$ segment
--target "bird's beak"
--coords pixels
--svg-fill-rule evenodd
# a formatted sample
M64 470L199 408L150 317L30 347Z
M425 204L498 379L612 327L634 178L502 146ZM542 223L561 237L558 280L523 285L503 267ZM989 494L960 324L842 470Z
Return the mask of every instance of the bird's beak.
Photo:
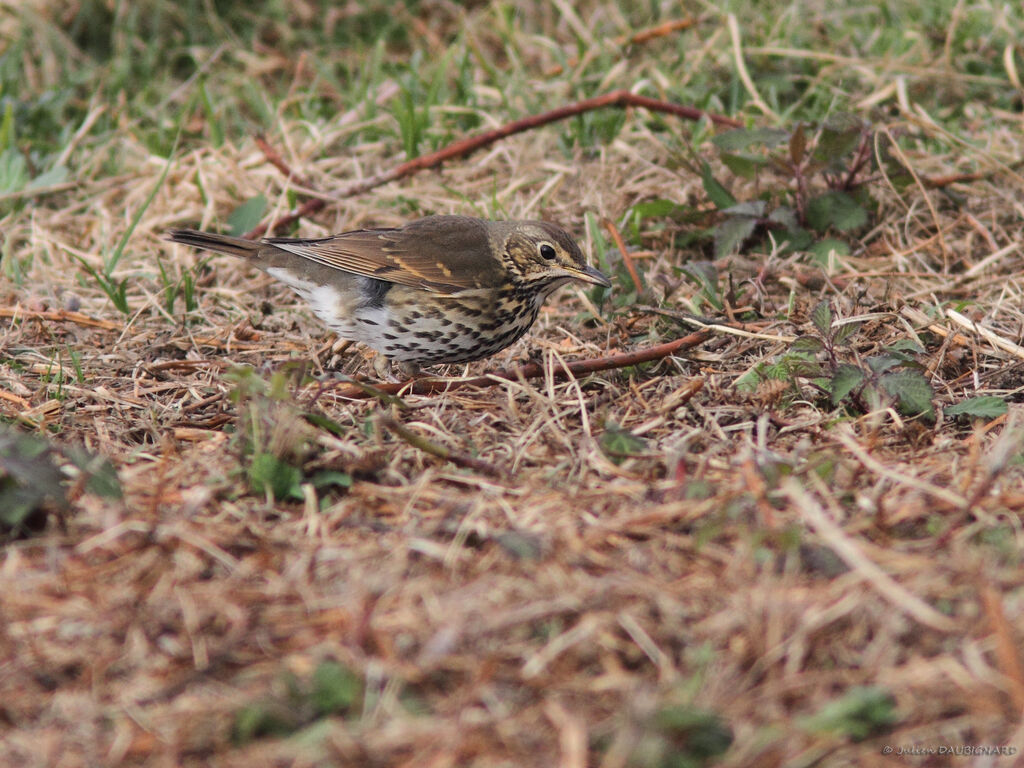
M611 288L612 284L609 278L595 268L588 265L577 270L574 268L571 272L573 279L602 286L606 288Z

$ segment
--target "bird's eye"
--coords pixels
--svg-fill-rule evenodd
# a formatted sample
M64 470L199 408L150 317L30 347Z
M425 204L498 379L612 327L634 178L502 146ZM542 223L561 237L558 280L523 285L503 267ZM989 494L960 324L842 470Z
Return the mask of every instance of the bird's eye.
M540 255L545 259L549 260L553 260L556 256L556 252L554 248L548 243L540 244L539 251Z

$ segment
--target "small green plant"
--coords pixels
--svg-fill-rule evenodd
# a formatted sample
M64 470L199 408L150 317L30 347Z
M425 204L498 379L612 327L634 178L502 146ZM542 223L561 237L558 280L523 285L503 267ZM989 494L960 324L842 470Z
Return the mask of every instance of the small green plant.
M55 391L52 392L53 399L64 400L66 396L65 386L73 381L79 385L84 383L84 372L82 367L80 354L75 350L65 346L65 351L70 362L70 368L66 365L64 356L60 349L55 350L54 357L47 362L45 370L40 372L40 381L55 386Z
M68 131L62 124L57 95L50 93L28 102L5 96L0 97L3 112L0 118L0 194L11 196L6 200L0 201L0 213L25 204L33 192L66 181L70 171L61 161L63 145L68 141ZM23 196L14 193L28 193Z
M424 63L421 52L417 51L413 55L407 74L399 81L400 90L392 103L391 110L398 124L399 133L407 160L419 156L421 146L427 137L432 118L431 110L440 104L450 55L446 55L434 68L432 77L425 83ZM440 142L436 140L431 145L432 150L437 148Z
M239 445L249 487L253 492L278 500L301 500L303 496L301 485L303 481L302 464L312 451L310 431L301 417L301 413L289 395L286 374L282 371L274 372L269 383L261 378L250 368L237 368L228 373L236 385L231 397L239 404Z
M618 136L626 122L626 112L622 110L598 110L584 113L576 116L567 122L565 131L560 137L560 143L567 156L571 156L574 146L589 149L609 144Z
M22 536L42 528L45 523L47 512L61 512L68 508L63 476L58 467L55 454L48 442L38 436L21 434L7 429L0 431L0 531L4 538L11 536Z
M308 681L301 681L288 672L280 678L276 687L280 689L262 700L242 708L236 713L232 731L233 742L240 745L248 743L258 738L290 735L326 717L335 716L347 717L357 712L363 697L363 681L357 674L337 661L327 660L319 663Z
M985 419L994 419L1007 413L1008 405L1004 399L996 396L980 396L966 399L943 409L943 414L948 417L976 418Z
M352 479L348 473L328 467L319 469L307 477L305 466L317 453L315 437L317 427L326 429L336 435L343 432L341 427L320 414L309 413L293 399L289 390L291 377L302 380L304 366L276 371L267 382L251 368L235 368L226 375L236 383L231 398L239 404L238 446L250 491L279 501L304 499L303 485L307 483L318 489L350 487Z
M803 718L800 724L804 730L813 733L830 734L855 741L862 741L874 735L887 732L900 721L893 696L883 689L871 686L853 687L841 697L824 705L816 714Z
M49 513L60 515L68 509L68 498L83 491L114 500L121 497L121 489L114 466L106 458L94 456L83 448L71 446L59 447L36 435L26 434L0 427L0 538L26 536L42 529Z
M599 443L603 453L615 464L620 464L630 457L641 455L647 450L647 441L643 438L634 434L630 431L612 422L607 422L599 439Z
M703 162L701 174L707 195L725 217L714 229L716 256L723 256L736 250L760 228L777 242L786 241L788 250L806 250L829 231L848 232L864 226L868 220L862 174L871 167L870 134L860 117L840 113L828 117L819 125L799 123L792 131L768 128L736 129L712 138L723 162L736 176L758 181L763 174L772 173L786 181L788 188L786 197L769 195L764 199L739 202L711 175L709 166Z
M171 167L182 132L182 126L192 104L183 111L179 120L176 136L163 169L142 205L135 211L127 228L115 247L108 253L104 253L102 270L98 270L77 254L71 254L110 300L117 310L126 315L130 313L127 297L128 278L118 280L112 275L125 252L126 246L144 214L153 202L164 182Z
M712 764L728 750L733 741L732 729L724 719L716 713L685 705L665 706L654 714L630 757L629 764L635 768L698 768Z
M723 311L725 304L725 300L719 288L718 272L713 263L709 261L698 261L687 262L681 269L684 274L699 286L699 290L694 309L699 311L702 304L707 304L717 313Z
M198 310L198 301L195 290L195 279L194 275L204 269L208 259L203 259L190 269L182 269L180 276L176 280L168 273L163 259L158 257L157 262L161 280L164 308L169 315L174 315L174 307L178 297L182 298L185 314Z
M75 380L78 385L82 385L85 381L85 377L80 354L77 350L67 346L67 352L74 370Z
M883 349L881 353L862 360L846 347L858 330L860 323L836 321L829 302L820 302L811 312L811 324L814 332L797 338L786 353L770 363L762 363L735 383L742 389L753 389L761 381L769 379L789 381L795 384L797 378L809 379L812 385L829 398L832 405L848 405L862 414L882 407L888 402L893 402L901 413L908 416L920 416L930 421L934 418L933 389L913 356L924 352L914 341L902 340Z
M738 200L714 174L710 164L691 150L685 163L702 181L705 193L718 212L719 221L697 235L713 239L715 257L728 256L759 236L760 248L778 249L764 244L768 238L786 251L812 251L820 260L834 250L848 250L843 242L827 236L830 232L847 233L864 226L869 218L867 207L869 200L864 183L872 162L871 133L861 118L843 113L831 115L819 124L799 123L791 130L771 128L739 128L717 135L711 140L723 164L736 176L760 183L769 176L782 180L782 187L764 188L755 199ZM680 222L700 222L707 215L662 199L636 204L628 215L634 238L638 238L641 220L666 216Z
M689 207L663 198L656 198L634 204L627 211L624 224L626 231L636 245L640 245L642 241L641 227L654 227L660 229L659 222L668 219L681 223L695 223L703 219L704 213L695 211Z
M77 254L70 254L76 259L87 274L108 297L116 309L123 314L128 315L130 311L127 299L127 290L128 282L127 278L118 281L107 273L99 271Z
M207 90L205 78L200 78L197 89L198 99L205 116L211 144L215 147L220 148L224 141L224 132L222 122L218 111L214 105Z

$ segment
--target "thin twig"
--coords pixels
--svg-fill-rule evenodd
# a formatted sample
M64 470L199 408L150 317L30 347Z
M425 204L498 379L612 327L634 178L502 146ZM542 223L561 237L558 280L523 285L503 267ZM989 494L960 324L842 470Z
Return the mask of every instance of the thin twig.
M30 319L49 320L61 322L65 321L88 327L94 327L106 330L123 330L125 324L97 319L79 312L66 310L44 311L37 311L26 309L17 304L16 306L0 308L0 317L20 319L25 318Z
M727 323L717 323L707 322L684 312L646 305L634 305L633 309L637 311L660 315L690 326L712 331L748 338L787 343L791 343L797 339L793 336L763 333L758 330L750 330L750 328L760 329L760 324L735 322Z
M675 32L687 29L697 24L698 20L692 17L684 19L671 20L652 27L647 28L631 35L621 35L612 41L613 46L619 48L645 43L653 39L667 36ZM580 61L579 57L571 57L565 65L557 64L547 70L544 75L549 78L558 76L567 68L575 68Z
M957 311L948 308L942 310L947 318L962 328L973 331L986 340L993 346L1020 359L1024 359L1024 348L1017 344L997 334L986 327L969 319Z
M24 409L28 409L31 408L31 403L26 399L5 390L0 390L0 400L6 400L19 406Z
M995 170L959 173L942 176L922 176L921 180L925 187L931 189L938 189L958 183L972 182L982 180L994 175L999 171Z
M869 131L863 131L856 155L848 170L847 174L840 188L847 191L852 190L858 173L860 173L867 164L871 157L872 141L871 143Z
M505 474L501 469L490 463L450 449L429 440L425 437L413 431L390 416L382 415L378 417L380 425L385 428L410 445L417 449L463 468L469 469L500 478Z
M483 133L459 140L435 152L411 159L389 170L352 183L331 195L336 200L355 196L388 183L440 165L448 160L467 155L509 136L604 107L641 107L651 111L667 113L693 121L706 118L716 125L738 128L743 124L738 120L695 108L639 95L625 90L619 90L576 102L550 111L528 116ZM256 239L269 231L274 232L289 226L300 219L322 210L326 205L326 201L315 197L272 223L259 225L244 236L249 239Z
M479 376L462 379L432 378L424 377L396 383L392 382L375 385L371 391L359 384L350 384L335 391L340 398L362 399L381 394L391 395L426 394L469 387L482 388L494 386L504 381L517 381L542 377L548 373L545 367L536 363L530 363L515 369L498 371ZM550 371L555 378L577 377L600 371L622 368L662 359L681 351L695 347L712 337L711 331L699 331L673 341L633 352L586 360L571 362Z
M276 167L285 177L301 186L312 189L315 185L309 180L293 171L277 150L272 146L262 134L258 134L253 138L263 153L266 160Z
M636 289L637 295L642 293L643 287L634 262L628 251L621 235L618 229L610 219L604 218L603 223L616 245L621 255Z

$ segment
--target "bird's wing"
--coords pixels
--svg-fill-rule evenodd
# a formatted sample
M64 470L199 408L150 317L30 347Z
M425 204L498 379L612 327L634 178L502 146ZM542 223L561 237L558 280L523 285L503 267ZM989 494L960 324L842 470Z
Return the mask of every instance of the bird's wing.
M271 238L263 241L276 248L326 266L380 280L442 293L455 293L463 290L492 287L500 283L502 274L499 261L491 253L491 242L484 222L464 217L427 217L398 229L372 229L351 231L323 239L308 240L285 238Z

